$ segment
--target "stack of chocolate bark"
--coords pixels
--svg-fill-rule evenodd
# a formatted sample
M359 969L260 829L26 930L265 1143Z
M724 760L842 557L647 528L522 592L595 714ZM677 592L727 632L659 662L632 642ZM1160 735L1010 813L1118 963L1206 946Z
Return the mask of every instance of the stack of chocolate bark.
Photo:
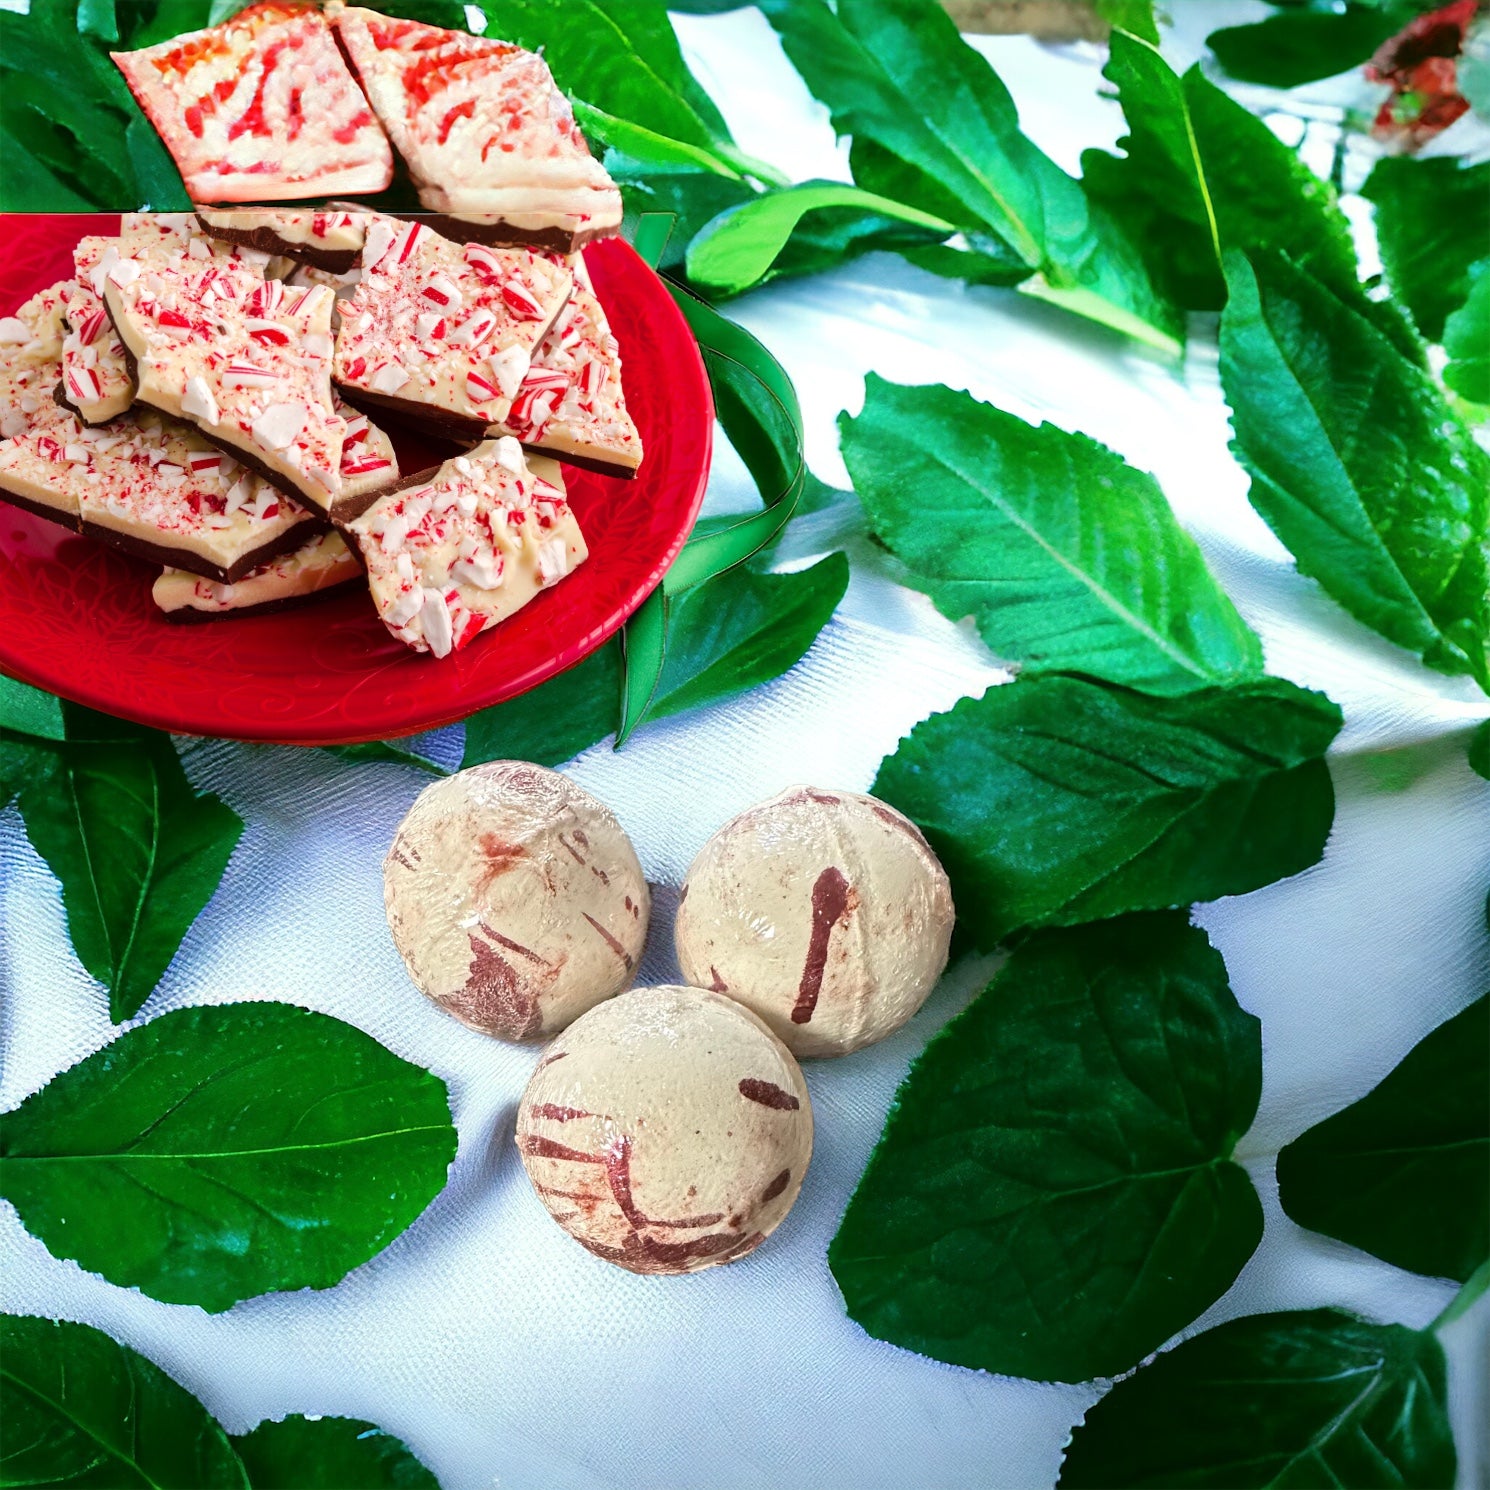
M540 57L504 44L333 3L324 12L300 5L258 4L223 25L115 59L201 202L196 215L126 215L116 237L83 237L74 253L74 277L42 291L0 324L0 497L167 567L152 591L165 614L190 619L282 604L362 580L391 634L417 650L448 656L567 574L587 555L555 458L617 475L634 475L643 451L622 392L620 355L578 249L619 226L619 194L588 150ZM346 203L248 208L242 202L382 190L393 171L387 128L434 218L399 219ZM452 442L456 452L437 469L402 479L384 421Z

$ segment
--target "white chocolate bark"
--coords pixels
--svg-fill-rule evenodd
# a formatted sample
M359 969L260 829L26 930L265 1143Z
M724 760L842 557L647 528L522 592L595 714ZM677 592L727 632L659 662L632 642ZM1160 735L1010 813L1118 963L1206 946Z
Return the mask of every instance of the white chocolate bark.
M368 227L359 285L342 307L333 374L341 386L412 406L407 417L462 422L475 433L505 418L531 363L532 355L568 299L574 281L568 265L548 254L450 242L421 224L378 217Z
M29 428L47 405L52 405L60 369L67 303L77 287L72 280L64 280L35 293L12 315L0 318L0 438L11 438Z
M220 25L132 52L111 54L141 106L175 160L192 201L207 203L282 200L384 190L392 179L392 159L389 144L341 56L328 23L314 7L266 2L252 6Z
M361 270L355 267L342 274L307 265L297 265L288 277L286 284L299 287L323 285L332 290L335 298L331 314L332 330L340 329L342 304L351 297L361 279Z
M336 253L359 253L362 248L368 214L364 211L330 207L318 209L216 209L204 207L197 214L209 234L218 229L236 234L266 231L282 244L284 253L293 257L296 250L308 249Z
M0 488L34 505L76 515L81 530L127 550L158 558L169 551L181 566L221 579L254 563L256 555L286 541L291 531L315 524L315 516L201 437L192 427L150 411L139 411L101 426L86 426L70 412L53 406L55 414L22 435L0 443Z
M197 261L182 253L161 264L117 264L105 278L105 297L110 316L136 362L137 399L197 425L214 441L239 453L290 492L328 512L341 490L340 465L347 423L334 409L329 377L333 293L321 286L299 289L260 279L234 264Z
M378 614L393 635L413 649L443 657L461 648L570 573L588 555L585 542L566 500L557 464L537 458L529 465L516 440L488 440L467 453L446 461L430 479L380 496L346 530L362 552Z
M362 578L362 566L338 532L331 530L319 533L298 548L248 572L236 583L226 584L168 566L152 585L152 599L157 607L168 614L188 611L214 615L229 614L312 595Z
M141 264L167 261L180 252L199 260L233 260L254 271L293 267L285 260L272 260L267 253L211 240L191 214L124 214L118 237L82 237L74 251L76 287L66 307L67 333L63 342L61 378L64 399L90 424L102 424L124 412L134 400L134 383L124 345L109 319L102 292L107 274L125 258Z
M791 1054L755 1015L732 1000L695 988L667 986L636 989L597 1005L562 1032L545 1051L518 1105L515 1139L532 1186L555 1221L593 1254L638 1274L679 1274L727 1263L749 1254L780 1224L797 1198L813 1149L813 1118L806 1082Z
M593 158L569 106L541 56L507 43L386 16L334 0L326 7L368 97L412 174L424 207L475 221L494 217L524 235L551 230L575 241L618 230L622 215L621 195L602 165Z
M643 455L641 436L627 410L622 386L619 348L578 253L573 259L575 288L567 305L534 354L530 368L505 420L490 432L513 435L529 448L624 473L635 472Z
M415 985L438 1006L470 1027L502 1040L531 1040L552 1036L597 1003L629 986L646 940L651 894L632 844L612 811L562 774L522 761L493 761L469 768L425 787L400 825L383 864L385 907L394 941Z

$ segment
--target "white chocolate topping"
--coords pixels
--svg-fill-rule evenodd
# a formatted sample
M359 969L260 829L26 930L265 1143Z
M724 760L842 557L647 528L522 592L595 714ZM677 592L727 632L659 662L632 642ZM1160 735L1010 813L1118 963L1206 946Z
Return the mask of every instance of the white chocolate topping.
M450 242L419 223L376 217L368 224L360 281L343 305L336 344L335 377L340 384L418 404L432 412L490 425L505 417L530 365L532 354L568 299L574 278L564 261L539 253Z
M204 203L279 200L384 190L392 179L391 148L339 52L327 22L313 6L267 3L252 6L219 25L133 52L112 54L135 96L176 161L192 200Z
M582 254L574 256L575 287L570 300L537 350L507 417L492 432L510 434L531 447L563 456L571 456L635 469L642 460L642 440L626 408L622 386L619 347L585 273Z
M281 484L315 506L329 510L341 487L341 453L347 425L333 404L329 375L331 347L330 312L334 297L325 287L288 288L278 281L264 280L231 262L200 261L181 252L162 262L123 261L105 276L105 296L111 317L137 362L138 399L171 414L192 420L212 437L258 461Z
M333 208L292 210L288 209L215 209L203 207L198 214L208 230L217 229L246 233L267 227L281 243L290 246L344 252L359 252L362 247L368 213L364 211Z
M54 406L53 394L58 380L65 328L64 313L68 301L77 286L66 279L35 293L12 315L0 319L0 440L17 436L37 422L39 416L48 417L45 406Z
M587 557L586 545L564 495L557 464L537 459L529 466L515 440L487 440L468 453L448 459L428 481L382 495L346 529L363 553L374 602L390 633L416 650L447 656L522 607L540 591L556 583Z
M558 226L572 234L616 231L622 216L620 193L603 167L591 154L568 103L541 56L505 42L389 17L335 0L327 9L371 103L410 169L425 208L468 218L493 217L527 230Z

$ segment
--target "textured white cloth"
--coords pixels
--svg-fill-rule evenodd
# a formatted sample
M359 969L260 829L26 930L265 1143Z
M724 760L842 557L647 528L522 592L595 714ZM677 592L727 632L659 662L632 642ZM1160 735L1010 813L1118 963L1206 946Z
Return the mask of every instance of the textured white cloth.
M370 1418L408 1441L451 1490L1018 1490L1052 1484L1068 1432L1099 1394L1097 1387L1037 1385L942 1365L867 1338L844 1314L824 1252L908 1061L987 978L992 961L957 968L908 1028L874 1048L808 1069L818 1145L799 1205L750 1260L684 1279L638 1278L598 1262L552 1225L526 1183L512 1143L513 1109L536 1054L479 1037L428 1006L411 987L383 923L380 863L395 826L426 778L398 766L344 764L320 752L199 742L185 751L192 780L223 795L249 824L224 880L141 1017L189 1004L272 997L304 1003L350 1021L448 1080L461 1143L448 1188L404 1236L333 1290L253 1299L220 1316L154 1302L55 1260L0 1206L0 1308L87 1321L140 1349L198 1393L233 1432L292 1411ZM1431 674L1357 625L1304 579L1245 501L1245 479L1231 459L1213 360L1195 354L1183 375L1118 338L1008 292L967 290L879 257L742 299L735 312L779 354L802 393L814 469L842 481L833 419L861 402L863 373L967 387L1015 412L1087 431L1155 474L1284 677L1329 691L1348 715L1332 768L1340 805L1324 862L1296 879L1199 909L1243 1005L1263 1018L1265 1077L1261 1113L1240 1149L1268 1209L1263 1245L1203 1324L1258 1310L1331 1304L1421 1326L1453 1292L1296 1228L1277 1208L1272 1157L1280 1143L1371 1088L1421 1036L1487 988L1490 958L1482 911L1490 877L1490 790L1464 764L1467 728L1490 711L1472 684ZM658 891L642 982L672 981L671 923L677 885L700 844L731 813L796 781L860 790L914 722L1003 676L971 631L941 619L923 597L895 586L863 540L849 538L857 572L842 611L793 674L737 701L646 729L620 754L597 746L568 769L621 816ZM104 1000L69 949L56 885L28 844L13 808L0 817L0 1107L9 1107L110 1038ZM689 54L746 148L806 175L844 175L843 155L757 12L678 20ZM1070 167L1082 145L1115 140L1121 119L1099 93L1095 53L986 41L1034 136ZM1474 1408L1484 1386L1484 1307L1448 1332L1464 1486L1487 1482L1485 1447ZM784 561L801 562L835 544L833 514L799 524ZM717 508L745 503L748 486L727 449L710 499ZM458 728L433 739L443 760L459 758Z

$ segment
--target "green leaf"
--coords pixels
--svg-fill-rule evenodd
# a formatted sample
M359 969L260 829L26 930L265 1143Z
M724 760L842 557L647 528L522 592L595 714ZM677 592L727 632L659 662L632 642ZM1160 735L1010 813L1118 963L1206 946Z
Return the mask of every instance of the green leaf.
M1285 1211L1299 1224L1353 1245L1409 1271L1466 1281L1490 1256L1490 1023L1490 999L1482 997L1421 1040L1385 1078L1363 1098L1311 1128L1280 1151L1277 1170L1280 1199Z
M1333 790L1323 754L1341 725L1340 709L1324 696L1269 677L1162 699L1074 676L1046 675L995 687L921 723L882 764L873 791L920 824L950 875L962 937L987 950L1023 927L1073 924L1131 911L1178 906L1249 891L1299 872L1319 860L1333 817Z
M910 578L952 620L974 615L981 635L996 655L1022 663L1025 672L1078 671L1152 692L1174 693L1262 673L1261 646L1209 572L1198 548L1176 521L1157 483L1099 443L1048 424L1034 425L947 387L902 387L870 374L862 414L840 417L844 458L874 532L910 570Z
M57 757L55 752L32 740L0 731L0 810L5 807L34 779L38 779L54 769Z
M756 687L789 671L806 653L841 600L850 576L845 556L834 553L805 570L784 574L759 573L751 566L740 566L681 596L671 607L665 659L655 692L640 722L659 719L725 699ZM492 759L520 759L559 766L614 731L621 676L621 649L612 641L563 674L527 694L474 715L467 722L464 767Z
M947 245L929 245L924 247L899 249L903 256L913 265L945 278L959 279L969 284L1002 287L1016 286L1029 278L1029 269L1020 262L1011 260L1005 245L992 239L982 241L990 245L993 252L983 252L977 247L966 250Z
M133 1016L149 997L169 965L193 921L212 896L243 828L242 820L216 796L193 791L168 736L144 734L129 743L68 743L54 772L28 784L19 801L29 839L61 883L70 938L86 970L108 989L111 1020L118 1022Z
M97 37L102 41L114 45L121 42L114 0L79 0L77 12L77 27L80 32Z
M341 1417L310 1418L294 1415L279 1421L265 1421L251 1432L231 1439L244 1466L251 1490L385 1490L439 1490L438 1481L399 1439L370 1423Z
M576 116L589 140L622 152L630 159L647 168L703 170L733 180L740 180L740 173L713 151L694 144L673 139L637 124L624 120L576 99L573 103Z
M607 168L621 189L626 215L622 230L631 237L641 216L648 213L671 214L676 220L666 250L656 267L665 271L682 271L688 242L708 222L726 208L751 199L758 194L750 183L700 170L665 171L646 166L612 150L606 158Z
M619 639L613 639L555 678L515 698L474 714L466 721L463 768L491 760L524 760L547 766L559 766L615 731L623 672Z
M0 728L55 741L65 740L66 733L61 700L49 693L0 674Z
M1174 351L1181 328L1172 308L1155 294L1136 250L1102 210L1090 207L1080 187L1020 132L1016 109L1004 85L982 55L963 41L948 15L929 0L840 0L835 13L821 0L766 0L762 7L812 94L828 107L837 133L872 143L935 183L936 196L963 204L954 216L898 191L881 193L967 227L981 227L1007 242L1028 267L1041 272L1026 288L1065 307Z
M0 1419L6 1427L0 1453L0 1483L9 1486L83 1486L158 1490L249 1490L249 1481L225 1434L199 1402L150 1361L87 1325L3 1314L0 1318Z
M68 1070L0 1120L0 1191L15 1207L24 1226L55 1255L164 1302L196 1304L213 1313L265 1291L330 1287L405 1231L442 1187L457 1144L443 1081L391 1053L362 1031L328 1016L284 1003L244 1003L176 1010L146 1022Z
M0 212L87 211L99 205L96 201L81 194L42 163L33 147L34 138L28 134L24 141L11 129L0 123L0 154L6 162L5 170L0 173Z
M1443 374L1445 383L1463 398L1482 405L1490 405L1490 256L1476 262L1469 270L1470 287L1466 301L1449 315L1445 323L1444 346L1450 358Z
M1227 27L1210 33L1206 40L1224 70L1234 79L1280 88L1289 88L1349 71L1367 61L1383 43L1404 27L1421 7L1407 5L1347 4L1342 11L1303 9L1284 10L1257 23Z
M1209 1487L1213 1490L1261 1490L1265 1487L1349 1486L1351 1490L1398 1490L1402 1487L1449 1487L1455 1482L1456 1458L1447 1411L1444 1354L1435 1337L1396 1326L1371 1324L1333 1308L1257 1315L1230 1321L1179 1345L1097 1402L1074 1432L1059 1481L1062 1490L1122 1490L1143 1486Z
M1230 1156L1256 1112L1261 1084L1261 1025L1234 1001L1221 957L1182 913L1161 913L1035 935L1017 949L992 985L929 1043L900 1088L882 1136L828 1251L851 1316L877 1337L964 1366L1035 1379L1075 1382L1125 1371L1200 1313L1229 1287L1263 1235L1262 1208L1249 1178Z
M216 8L214 0L158 0L148 18L129 34L128 45L130 49L138 49L154 45L184 33L199 30L212 23L212 12Z
M1486 719L1476 728L1472 736L1468 750L1469 764L1475 772L1490 781L1490 719Z
M1228 254L1229 299L1220 325L1221 378L1232 411L1233 451L1252 477L1250 500L1308 574L1355 617L1442 672L1468 673L1490 690L1490 598L1485 547L1490 461L1451 411L1431 377L1400 354L1371 324L1310 277L1274 255L1253 262Z
M1425 160L1388 156L1377 162L1361 193L1374 203L1378 245L1393 293L1407 304L1421 332L1433 342L1443 339L1446 317L1465 302L1469 294L1471 265L1483 256L1490 237L1490 161L1465 167L1449 156Z
M481 6L490 19L485 33L533 49L542 48L560 88L605 113L662 136L716 152L730 143L730 135L716 106L688 71L663 5L655 0L630 0L623 6L601 4L596 0L503 0Z
M1178 303L1192 310L1217 310L1225 303L1226 290L1221 261L1224 248L1284 250L1340 294L1363 302L1349 226L1329 185L1320 179L1260 120L1204 78L1197 65L1178 78L1154 47L1120 32L1113 35L1105 76L1117 86L1130 132L1119 141L1123 157L1092 149L1083 154L1084 183L1090 197L1109 208L1145 248L1153 277Z
M411 765L437 776L443 776L451 774L444 767L425 756L389 741L374 741L353 744L335 745L324 747L331 753L343 759L355 762L371 761Z
M1114 30L1123 30L1157 46L1160 39L1154 12L1154 0L1093 0L1093 7L1101 18Z
M131 121L126 132L126 146L136 179L140 205L156 211L190 211L191 203L176 165L150 123L141 115Z
M687 252L687 270L690 280L726 294L737 293L767 277L771 268L805 214L831 209L852 209L907 223L945 238L956 230L953 223L854 186L828 182L810 182L769 192L720 214L693 239Z

